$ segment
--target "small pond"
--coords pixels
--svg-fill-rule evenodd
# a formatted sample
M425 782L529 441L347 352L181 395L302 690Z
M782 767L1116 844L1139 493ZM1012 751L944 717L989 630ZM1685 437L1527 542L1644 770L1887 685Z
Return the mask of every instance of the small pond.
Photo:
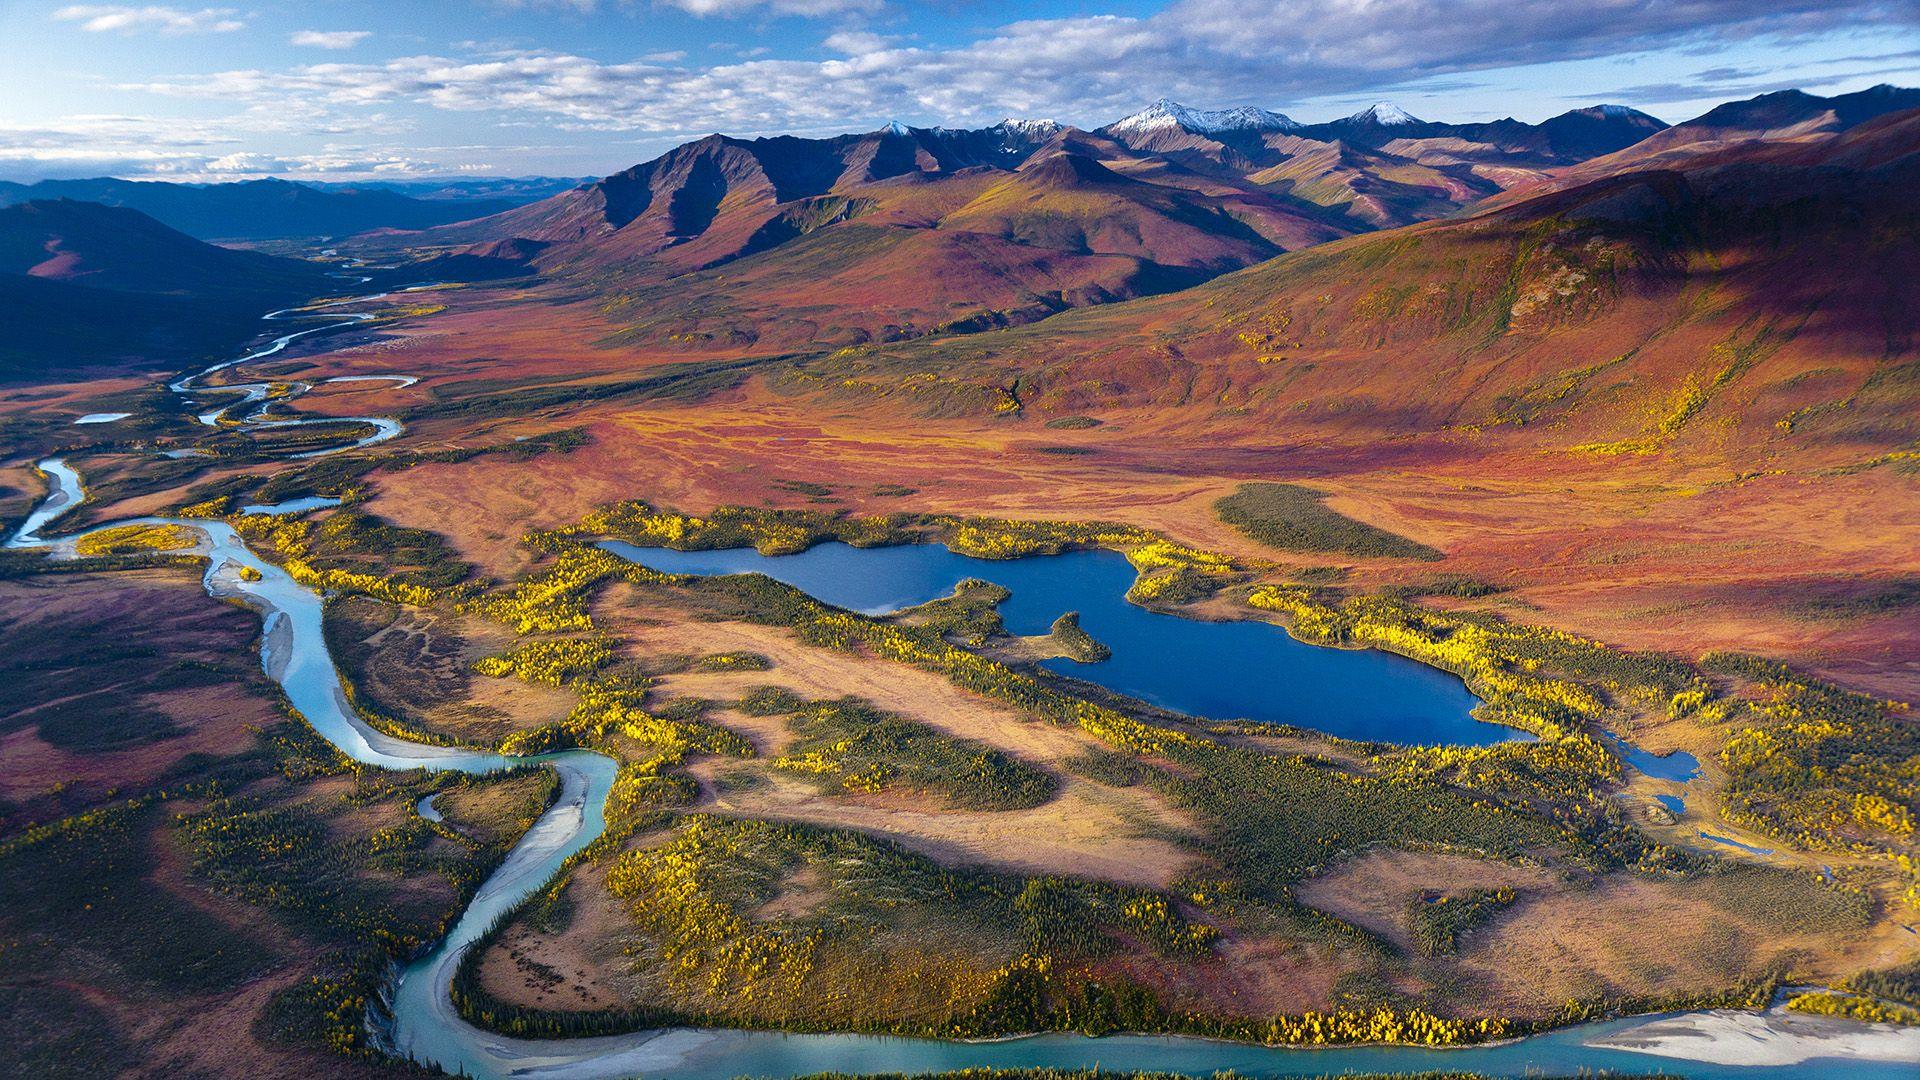
M1700 763L1697 757L1685 751L1672 751L1666 754L1656 754L1636 746L1608 732L1603 731L1599 734L1621 758L1633 769L1655 779L1689 783L1700 775Z
M1700 837L1713 843L1742 850L1755 855L1768 856L1775 854L1773 849L1760 847L1727 837L1701 831Z
M1526 736L1512 728L1476 721L1469 713L1479 702L1457 676L1396 655L1373 650L1334 649L1300 643L1279 627L1259 621L1208 622L1153 612L1125 600L1136 573L1122 554L1100 550L1008 560L977 560L932 543L860 549L841 543L820 544L798 555L770 557L749 549L684 552L607 540L603 548L658 571L706 576L758 572L791 585L826 603L871 615L887 614L951 594L958 582L975 577L1007 587L1013 596L999 607L1009 633L1044 635L1058 615L1077 610L1082 628L1113 651L1110 659L1091 665L1060 658L1042 662L1046 668L1191 717L1293 724L1347 738L1408 744L1487 745Z

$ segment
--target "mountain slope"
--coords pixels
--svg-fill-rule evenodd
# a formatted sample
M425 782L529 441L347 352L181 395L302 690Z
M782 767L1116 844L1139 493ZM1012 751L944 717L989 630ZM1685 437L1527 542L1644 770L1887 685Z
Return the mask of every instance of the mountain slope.
M30 201L0 210L0 272L121 291L204 296L301 293L321 279L320 271L305 262L208 245L134 210L71 200Z
M1913 369L1920 308L1920 208L1910 196L1920 177L1920 111L1889 117L1767 159L1631 173L1540 196L1479 216L1361 236L1284 256L1179 294L1075 313L1019 330L865 350L811 364L806 377L833 386L885 387L908 379L956 388L1019 385L1025 407L1043 416L1138 408L1203 427L1230 409L1235 427L1283 420L1294 433L1317 429L1393 436L1454 429L1496 433L1558 451L1600 455L1661 453L1680 445L1734 456L1750 468L1758 455L1804 452L1851 460L1911 444L1920 434Z
M1655 168L1686 168L1695 159L1763 145L1790 143L1821 144L1830 137L1881 116L1920 107L1920 90L1881 85L1859 92L1827 98L1792 89L1721 105L1700 116L1654 133L1626 147L1565 167L1536 183L1519 187L1517 197L1527 197L1546 190L1565 188L1606 177ZM1495 206L1511 201L1511 197L1495 201Z
M973 170L938 180L895 181L789 203L777 238L768 224L740 257L682 273L636 272L609 293L601 308L634 313L615 341L687 348L786 350L854 345L953 330L977 330L1032 321L1063 310L1174 290L1278 254L1289 237L1299 246L1339 235L1326 226L1219 196L1132 179L1084 153L1051 148L1012 172ZM573 256L584 262L601 256L597 244ZM591 272L559 266L563 278ZM684 246L712 244L711 234Z
M533 268L620 325L611 341L676 351L833 348L1026 322L1072 308L1163 292L1339 237L1457 215L1468 207L1503 205L1515 190L1551 190L1558 176L1596 154L1623 156L1672 133L1653 117L1618 105L1574 110L1540 123L1435 124L1384 103L1330 123L1306 126L1262 109L1197 110L1166 100L1092 133L1045 122L1007 122L977 131L899 126L827 139L706 137L594 183L488 218L428 230L360 238L366 251L531 242Z
M212 246L171 229L136 211L68 200L27 202L0 210L0 308L9 314L0 324L0 377L66 374L75 370L109 366L167 366L203 356L254 335L264 311L325 292L336 283L314 264Z
M1009 122L979 130L890 128L827 140L708 137L590 185L495 217L415 234L366 238L376 245L462 245L520 237L543 245L534 262L548 277L589 290L611 311L637 313L615 340L703 348L835 346L916 335L952 326L989 327L1044 317L1065 308L1167 291L1350 231L1312 205L1249 185L1196 174L1104 138L1042 122Z
M1474 124L1433 124L1384 101L1347 117L1322 124L1301 125L1284 116L1256 109L1201 111L1163 100L1148 109L1103 128L1098 133L1136 152L1160 157L1197 173L1248 182L1271 193L1298 198L1328 211L1328 218L1355 229L1392 227L1442 216L1512 186L1541 180L1549 169L1629 146L1664 127L1656 118L1618 105L1571 111L1534 126L1510 119Z

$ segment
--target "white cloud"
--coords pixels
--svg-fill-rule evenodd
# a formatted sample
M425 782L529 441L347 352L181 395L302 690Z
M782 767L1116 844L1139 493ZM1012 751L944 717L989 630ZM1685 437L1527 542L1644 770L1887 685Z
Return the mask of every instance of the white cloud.
M1149 16L1092 15L1014 22L957 45L919 48L847 27L820 43L838 54L826 59L777 59L749 53L704 67L672 51L613 62L572 53L478 45L447 55L422 55L370 62L328 62L160 79L117 88L233 104L242 110L228 121L90 134L76 146L38 147L0 134L0 143L44 153L112 154L116 147L163 147L205 170L243 148L290 145L286 135L342 142L384 141L416 107L482 115L496 127L530 131L639 133L616 144L594 137L563 148L577 162L612 154L644 156L715 129L743 136L788 132L814 134L875 128L885 118L956 124L990 123L1004 116L1052 116L1089 126L1112 119L1163 93L1204 106L1247 103L1284 107L1306 95L1321 99L1456 72L1592 57L1773 34L1779 40L1841 28L1901 27L1906 0L1548 0L1521 6L1506 0L1297 0L1285 9L1261 10L1236 0L1174 0L1171 7ZM769 12L790 1L700 0L710 13ZM529 172L553 168L548 147L501 151ZM302 158L367 163L377 153ZM391 105L403 118L374 117Z
M79 23L82 30L95 33L112 32L131 34L149 31L170 35L236 31L244 27L244 21L233 17L237 12L229 8L208 8L192 11L165 6L97 5L64 6L52 14L53 20Z
M293 46L310 47L332 50L343 50L353 47L371 35L371 31L335 31L301 30L290 35L289 41Z
M0 145L0 170L19 180L64 179L110 175L191 182L215 182L274 176L348 179L381 176L412 176L494 171L487 162L447 161L381 148L342 144L326 146L315 152L280 154L235 149L223 152L214 149L130 144L52 146L23 146L9 142Z
M876 52L886 47L888 40L880 35L866 31L852 30L844 30L831 34L822 41L823 48L848 55L855 55Z
M363 146L356 140L408 130L405 120L380 113L341 118L295 103L287 106L257 106L223 118L163 117L106 113L69 115L30 125L0 123L0 174L17 179L111 175L160 177L187 180L217 179L280 173L369 175L395 171L434 172L463 167L416 156L413 152ZM277 154L254 152L245 148L291 136L329 139L315 151Z
M824 44L845 54L829 60L751 59L702 68L667 59L608 62L569 53L521 50L475 57L415 56L368 64L328 63L277 71L243 70L143 84L136 88L174 95L262 102L299 101L334 109L404 100L442 109L499 113L504 123L550 123L580 129L682 133L860 129L890 115L952 123L989 122L1003 115L1051 115L1084 123L1101 123L1163 93L1200 102L1285 105L1290 98L1358 91L1442 73L1618 53L1719 35L1797 32L1900 21L1902 0L1552 0L1519 6L1508 0L1310 0L1264 9L1235 0L1179 0L1158 14L1144 17L1101 15L1020 21L953 48L901 47L860 31L835 33ZM748 0L685 0L713 13L748 10ZM843 0L774 0L778 4L847 2Z

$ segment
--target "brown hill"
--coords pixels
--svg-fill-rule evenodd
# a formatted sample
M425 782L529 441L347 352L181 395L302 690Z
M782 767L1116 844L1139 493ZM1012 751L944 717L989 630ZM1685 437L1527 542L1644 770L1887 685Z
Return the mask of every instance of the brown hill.
M379 242L452 246L518 240L541 245L531 262L548 276L600 298L600 309L632 319L614 340L692 348L805 348L898 339L941 329L993 327L1028 321L1068 308L1171 290L1350 232L1315 206L1247 184L1227 183L1146 158L1087 133L1004 124L981 132L898 128L829 140L705 138L594 184L488 219Z
M1457 215L1469 207L1512 205L1515 189L1540 192L1573 185L1557 172L1598 152L1617 160L1663 138L1690 143L1645 114L1613 105L1576 110L1534 126L1509 119L1479 124L1433 124L1384 107L1307 128L1260 109L1202 113L1164 102L1097 132L1012 122L973 131L897 127L828 139L737 139L712 135L592 184L493 217L413 234L388 234L367 243L457 249L513 241L527 264L617 324L610 343L682 351L803 351L1021 324L1068 309L1164 292L1342 236ZM1802 98L1846 124L1904 92L1890 91L1868 100ZM1779 110L1762 101L1711 119L1722 127Z
M1548 190L1563 189L1606 177L1658 168L1686 168L1697 158L1720 158L1766 146L1789 144L1823 145L1832 136L1886 115L1920 107L1920 90L1881 85L1863 91L1826 98L1796 90L1780 91L1718 106L1703 115L1652 134L1624 148L1558 169L1533 184L1517 185L1514 194L1490 201L1490 205L1501 205Z
M1134 152L1173 163L1194 173L1246 181L1270 193L1288 195L1326 209L1328 219L1358 230L1399 226L1450 214L1508 187L1540 181L1551 170L1632 145L1666 126L1652 116L1621 106L1601 106L1571 111L1536 125L1511 119L1469 124L1434 123L1403 116L1383 118L1378 107L1329 123L1304 126L1288 122L1256 128L1194 129L1179 122L1192 111L1166 102L1102 129L1099 134Z
M1268 190L1283 193L1341 214L1366 228L1388 228L1444 216L1501 190L1500 183L1481 177L1462 160L1432 165L1383 151L1345 144L1287 136L1275 140L1275 148L1286 153L1283 162L1251 173L1247 180Z
M1742 160L1695 156L1690 167L1629 173L1550 193L1474 217L1366 235L1283 256L1181 294L1070 314L1021 330L863 350L816 363L809 372L827 385L885 388L908 379L953 388L946 401L919 394L936 411L964 410L990 398L989 388L1018 386L1026 410L1048 416L1141 406L1194 423L1264 424L1394 437L1450 429L1507 430L1552 449L1599 455L1652 454L1684 443L1740 456L1819 447L1849 459L1910 443L1920 434L1912 373L1916 311L1920 311L1920 211L1910 194L1920 177L1920 110Z
M15 274L99 288L134 292L209 297L230 294L305 295L323 276L318 267L300 261L218 247L196 240L135 210L62 199L27 202L0 209L0 274Z
M0 378L63 376L78 370L123 366L165 367L202 358L253 336L265 311L328 291L331 281L320 267L303 262L213 246L166 227L137 211L69 200L27 202L0 210L0 308L9 316L0 323Z

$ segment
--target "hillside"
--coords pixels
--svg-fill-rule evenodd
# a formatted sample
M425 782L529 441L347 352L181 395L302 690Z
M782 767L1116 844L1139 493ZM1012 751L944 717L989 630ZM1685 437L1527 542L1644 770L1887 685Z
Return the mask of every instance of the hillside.
M1352 231L1326 221L1320 209L1246 185L1224 185L1071 129L1011 123L976 131L896 128L827 140L708 137L594 184L495 217L421 233L364 238L370 249L528 240L542 245L533 263L548 277L601 298L600 308L630 322L613 339L624 344L671 342L689 348L802 347L890 340L955 327L980 328L1024 322L1072 307L1164 292Z
M72 373L76 369L131 364L144 367L167 366L208 354L255 334L264 311L325 292L338 284L315 264L210 246L135 211L67 200L30 202L0 209L0 299L10 316L0 327L0 377Z
M1027 329L866 350L814 364L813 373L873 386L934 376L956 387L1018 384L1025 408L1042 417L1115 408L1153 408L1199 419L1234 413L1237 427L1271 420L1354 433L1508 429L1548 447L1603 455L1653 453L1680 442L1707 444L1746 456L1820 447L1858 456L1920 438L1910 378L1920 226L1911 192L1920 175L1920 112L1907 112L1748 160L1694 159L1693 167L1628 173L1526 200L1475 217L1362 236L1285 256L1173 296L1066 315Z
M1361 232L1444 216L1554 167L1629 144L1662 126L1652 117L1615 106L1581 110L1533 126L1515 121L1464 125L1421 122L1383 107L1310 128L1263 109L1196 110L1165 100L1092 133L1046 121L1010 121L980 129L890 127L826 139L705 137L599 181L494 216L420 231L384 230L352 240L352 249L371 254L528 241L542 246L533 267L617 322L608 344L710 351L836 347L1027 323L1066 310L1177 290L1279 254Z
M1163 100L1146 110L1100 129L1100 133L1133 150L1151 153L1198 172L1245 182L1260 190L1314 204L1354 229L1387 228L1443 216L1517 184L1536 182L1553 170L1631 146L1666 127L1659 119L1623 106L1598 106L1567 112L1535 125L1511 119L1465 124L1428 122L1384 102L1336 121L1304 126L1278 114L1260 112L1251 118L1230 113L1200 113Z
M1700 116L1649 135L1643 140L1565 167L1533 183L1519 185L1512 195L1491 201L1495 205L1608 177L1655 168L1686 168L1695 159L1788 144L1820 145L1835 135L1885 115L1920 107L1920 90L1883 85L1831 98L1787 89L1721 105Z

